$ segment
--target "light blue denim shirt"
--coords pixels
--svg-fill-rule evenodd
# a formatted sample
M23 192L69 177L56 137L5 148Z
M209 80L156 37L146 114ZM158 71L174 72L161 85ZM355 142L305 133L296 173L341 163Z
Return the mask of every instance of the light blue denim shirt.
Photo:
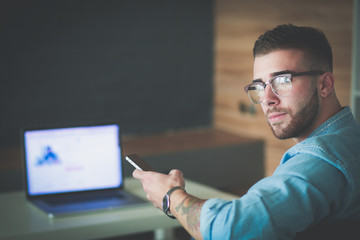
M200 229L204 239L293 239L296 233L300 232L320 222L326 222L330 223L342 220L360 219L360 126L355 120L349 107L345 107L343 110L319 126L308 138L289 149L284 155L280 164L272 176L263 179L254 185L243 197L229 201L218 199L210 199L206 201L201 210Z

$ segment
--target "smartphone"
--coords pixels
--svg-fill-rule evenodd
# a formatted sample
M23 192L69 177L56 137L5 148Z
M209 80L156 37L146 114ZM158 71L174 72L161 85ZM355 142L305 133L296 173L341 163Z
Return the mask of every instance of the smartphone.
M154 169L140 157L138 155L134 154L130 154L125 157L126 160L137 169L145 171L154 171Z

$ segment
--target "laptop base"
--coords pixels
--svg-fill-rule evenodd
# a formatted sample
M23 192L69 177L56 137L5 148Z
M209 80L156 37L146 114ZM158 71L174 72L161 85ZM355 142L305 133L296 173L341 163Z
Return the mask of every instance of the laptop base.
M50 218L72 214L97 211L102 210L112 210L121 208L130 207L141 205L149 204L148 202L130 193L122 191L118 191L110 197L110 193L94 193L82 194L77 197L71 196L50 196L47 198L35 199L31 199L30 202L43 211L48 214L49 219Z

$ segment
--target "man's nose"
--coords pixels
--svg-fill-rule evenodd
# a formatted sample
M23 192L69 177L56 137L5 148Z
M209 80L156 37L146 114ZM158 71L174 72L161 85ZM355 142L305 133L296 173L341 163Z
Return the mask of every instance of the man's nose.
M273 91L270 85L269 84L265 87L264 91L264 95L262 100L262 104L269 105L277 105L279 102L279 98Z

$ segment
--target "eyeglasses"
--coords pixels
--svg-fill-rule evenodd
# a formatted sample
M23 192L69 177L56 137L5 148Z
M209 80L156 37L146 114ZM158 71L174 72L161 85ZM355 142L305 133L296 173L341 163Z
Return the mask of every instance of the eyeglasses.
M245 91L248 95L250 99L253 103L258 104L262 102L265 92L266 85L270 85L273 92L278 96L284 97L291 93L292 85L292 78L299 76L309 76L320 75L326 72L322 71L310 71L302 72L298 73L289 71L286 71L273 77L267 82L263 82L259 79L255 80L244 88Z

